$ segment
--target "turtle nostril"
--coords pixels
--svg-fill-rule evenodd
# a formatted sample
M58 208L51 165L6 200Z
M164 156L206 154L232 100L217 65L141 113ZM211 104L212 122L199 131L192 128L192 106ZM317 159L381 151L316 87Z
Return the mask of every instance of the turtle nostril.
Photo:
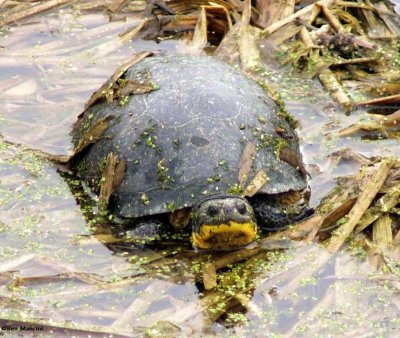
M238 212L242 215L243 215L247 213L247 209L245 204L244 203L240 203L236 205L236 208Z
M218 207L214 206L215 205L210 205L207 210L208 215L212 217L216 216L217 214L218 216L219 211Z
M233 208L231 207L232 206L226 205L224 207L224 213L227 215L231 215L233 212Z

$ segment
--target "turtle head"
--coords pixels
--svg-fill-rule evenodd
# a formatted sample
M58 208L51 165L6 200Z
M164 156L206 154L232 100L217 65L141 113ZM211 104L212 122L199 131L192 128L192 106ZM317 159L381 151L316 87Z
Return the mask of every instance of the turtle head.
M241 197L229 195L212 195L201 200L193 207L191 219L192 231L192 243L195 248L203 250L228 249L232 249L242 247L251 243L255 240L257 232L257 226L253 210L247 200Z

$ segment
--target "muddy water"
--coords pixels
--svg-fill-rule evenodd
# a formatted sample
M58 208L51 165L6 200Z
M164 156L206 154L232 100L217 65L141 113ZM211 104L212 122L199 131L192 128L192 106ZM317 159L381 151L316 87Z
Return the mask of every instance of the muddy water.
M338 255L316 274L302 282L302 287L294 289L284 276L295 275L314 261L323 249L303 247L269 253L255 262L251 283L237 281L232 284L233 292L249 290L251 295L247 309L233 310L218 320L210 320L221 304L215 302L204 312L206 300L213 299L196 282L199 276L199 264L193 251L185 244L148 249L119 242L106 231L84 221L82 208L77 204L66 181L62 178L56 166L29 149L38 149L57 155L69 154L71 148L69 130L90 94L102 84L122 62L138 51L164 49L173 52L186 50L181 42L171 41L160 43L139 41L120 43L116 35L136 25L141 18L110 22L107 16L100 14L81 15L73 10L65 10L40 17L2 32L0 40L0 90L1 96L0 133L6 140L23 145L14 145L0 140L0 318L87 331L76 335L87 336L89 331L112 333L127 336L141 336L150 327L149 335L194 336L321 336L346 334L350 336L395 336L400 329L398 297L389 284L364 261L363 253L354 248ZM349 161L331 169L326 162L329 154L344 147L349 147L366 155L400 155L397 140L361 141L360 137L337 139L327 138L325 132L354 123L365 111L357 111L346 117L317 84L300 79L288 78L272 70L267 79L280 89L290 111L303 125L299 132L304 158L312 174L312 205L316 204L334 184L333 177L354 172L358 167Z

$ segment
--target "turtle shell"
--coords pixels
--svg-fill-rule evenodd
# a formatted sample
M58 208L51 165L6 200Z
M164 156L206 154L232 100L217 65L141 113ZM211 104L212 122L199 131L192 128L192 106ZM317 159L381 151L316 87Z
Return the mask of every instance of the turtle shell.
M106 157L111 152L125 161L125 174L119 186L112 192L109 207L115 215L124 218L131 218L168 212L193 205L205 195L217 193L232 193L238 185L238 164L245 145L249 142L256 144L256 153L249 176L249 180L262 168L270 179L257 194L272 194L303 190L307 185L305 178L292 164L279 159L278 148L283 146L301 162L297 136L288 121L276 114L279 109L260 85L233 68L211 57L183 55L164 55L146 58L125 71L124 78L139 82L150 78L155 90L115 100L110 103L98 102L87 108L72 133L76 147L83 138L89 128L102 119L112 116L112 122L99 140L75 156L73 162L83 180L97 192Z

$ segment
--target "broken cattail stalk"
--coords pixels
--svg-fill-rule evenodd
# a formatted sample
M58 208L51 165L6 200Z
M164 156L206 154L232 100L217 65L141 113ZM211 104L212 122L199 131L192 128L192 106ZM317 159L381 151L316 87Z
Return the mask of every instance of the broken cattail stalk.
M348 215L347 221L335 231L332 233L332 237L326 242L326 247L328 251L332 253L337 252L344 242L352 232L365 212L366 211L386 180L393 163L387 160L383 160L372 179L368 181L365 187L364 187L355 204Z
M326 5L322 5L321 8L329 23L333 29L334 30L338 33L346 32L345 28L343 26L340 22ZM374 45L365 39L355 35L353 35L353 42L359 46L369 49L373 49Z
M319 6L313 6L311 13L307 21L309 22L306 22L310 25L312 25L317 18L320 14L321 12L321 7Z
M384 213L388 212L394 207L398 204L398 202L400 195L400 184L397 184L388 190L387 193L380 198L376 201L373 207L369 208L367 212L363 216L360 220L355 230L356 233L359 233L376 220Z
M385 213L374 222L373 227L373 238L374 242L378 245L379 248L384 249L385 249L393 243L392 225L392 221L389 215L390 214Z
M354 102L350 98L348 93L338 81L336 77L332 71L328 68L323 68L319 73L319 78L325 89L329 91L330 95L337 101L346 112L350 111L354 107Z
M259 37L259 30L251 25L250 27L251 9L251 0L246 0L243 5L243 12L239 30L239 37L238 42L240 58L242 64L242 68L246 71L254 71L262 67L261 57L260 52L257 45L257 41Z
M305 7L293 14L279 21L274 23L266 28L261 32L262 36L267 36L273 33L285 25L293 21L298 18L301 18L311 23L315 18L320 9L320 6L316 11L315 7L323 5L329 6L334 3L334 0L322 0L312 4Z
M318 4L320 6L323 13L327 19L332 28L337 32L345 31L344 30L344 28L340 22L334 15L330 10L325 4L320 5Z
M277 238L286 238L294 240L303 240L306 242L312 241L315 237L322 225L324 217L319 214L317 214L312 217L296 225L289 229L284 231L281 233L277 234Z
M196 25L191 43L191 46L195 49L202 49L206 46L208 42L207 21L207 17L205 5L201 7L201 12Z
M300 37L306 48L310 49L315 47L310 35L306 27L303 26L300 31Z
M298 34L301 28L298 24L294 22L290 22L283 27L279 30L266 37L266 39L271 45L276 46L284 46L285 42L291 39L297 34Z
M377 62L377 59L374 57L364 57L362 58L345 59L335 60L332 64L331 62L331 66L337 66L353 64L368 63L373 62Z

